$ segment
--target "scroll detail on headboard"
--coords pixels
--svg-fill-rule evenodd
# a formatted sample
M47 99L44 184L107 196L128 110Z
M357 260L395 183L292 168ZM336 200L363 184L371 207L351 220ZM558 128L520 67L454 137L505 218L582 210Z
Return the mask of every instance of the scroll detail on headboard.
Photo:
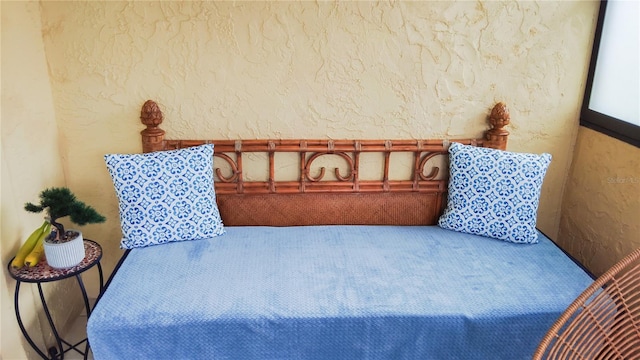
M217 201L225 226L240 225L257 225L280 226L342 224L429 225L435 224L446 202L447 178L437 174L448 174L448 169L441 170L430 162L437 157L446 157L449 142L453 141L471 145L505 149L509 133L503 128L510 123L509 113L504 103L496 103L489 117L491 127L482 139L426 140L327 140L294 139L254 140L168 140L164 138L165 133L159 126L163 120L163 115L156 102L149 100L142 106L141 121L147 126L141 133L144 152L184 148L213 142L217 160L225 163L231 174L224 174L220 167L215 168L216 178L215 184ZM268 176L266 181L246 181L243 166L243 153L267 153ZM276 180L275 153L295 153L298 158L298 175L295 181ZM413 168L409 179L390 180L390 163L392 153L412 153ZM363 180L360 176L360 164L361 154L376 153L382 154L381 179ZM342 172L335 167L335 180L325 179L325 167L311 173L314 161L325 155L334 155L347 164L347 170Z

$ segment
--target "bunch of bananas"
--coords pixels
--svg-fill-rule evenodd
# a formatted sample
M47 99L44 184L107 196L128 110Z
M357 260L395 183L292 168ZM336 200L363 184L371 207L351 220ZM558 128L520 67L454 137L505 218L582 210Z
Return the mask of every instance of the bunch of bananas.
M26 241L20 248L14 259L12 261L11 266L15 268L20 268L24 266L33 267L37 265L41 258L44 251L44 240L51 230L51 224L46 220L42 225L31 234Z

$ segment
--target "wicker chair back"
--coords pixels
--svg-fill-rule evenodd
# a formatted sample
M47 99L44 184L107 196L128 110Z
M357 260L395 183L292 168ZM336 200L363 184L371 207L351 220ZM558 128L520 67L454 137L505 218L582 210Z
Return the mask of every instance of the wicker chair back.
M532 359L596 359L600 360L611 359L627 360L640 359L640 249L637 249L612 267L583 292L565 311L550 329L539 345Z

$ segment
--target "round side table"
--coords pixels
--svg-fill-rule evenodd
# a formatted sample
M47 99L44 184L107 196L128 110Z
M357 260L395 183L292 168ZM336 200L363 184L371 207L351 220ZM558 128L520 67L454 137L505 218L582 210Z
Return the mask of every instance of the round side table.
M50 312L46 303L42 288L42 283L52 282L68 278L75 276L81 290L87 315L89 317L91 310L88 298L81 275L84 272L97 265L100 283L99 292L102 293L103 289L103 274L100 262L102 255L102 250L100 245L94 241L84 238L85 255L84 259L77 265L73 267L64 269L53 268L49 266L44 258L34 267L24 267L16 269L9 264L9 273L16 281L14 300L15 311L17 320L23 335L34 350L44 359L63 359L65 353L73 349L81 354L87 359L89 348L89 344L87 338L75 344L70 343L61 338L55 326ZM35 283L37 286L42 306L57 343L57 347L50 347L48 350L49 357L35 344L27 332L21 319L19 307L19 296L20 286L22 282L29 283ZM84 352L77 347L85 342ZM68 348L63 348L63 342Z

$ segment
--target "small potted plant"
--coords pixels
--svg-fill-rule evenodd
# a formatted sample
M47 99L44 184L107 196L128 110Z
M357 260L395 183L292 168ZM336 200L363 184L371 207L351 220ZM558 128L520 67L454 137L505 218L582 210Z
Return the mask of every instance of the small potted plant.
M76 199L75 195L66 187L44 189L39 196L41 202L37 205L29 202L25 204L25 210L36 213L46 211L47 216L45 218L52 226L52 232L44 240L44 250L47 263L54 268L68 268L79 264L85 256L83 237L80 231L71 229L65 230L64 224L57 222L60 217L70 216L70 221L80 226L91 223L100 223L105 221L105 217L100 214L93 208Z

